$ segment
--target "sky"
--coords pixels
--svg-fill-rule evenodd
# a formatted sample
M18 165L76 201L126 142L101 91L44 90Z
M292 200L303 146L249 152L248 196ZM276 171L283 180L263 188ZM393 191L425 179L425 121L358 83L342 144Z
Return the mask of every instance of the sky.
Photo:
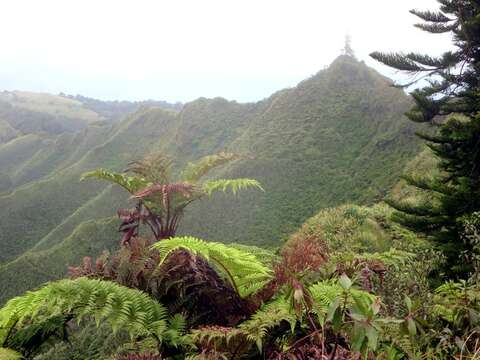
M448 36L428 34L412 26L418 19L409 13L409 9L438 9L436 0L166 0L1 0L0 25L0 90L25 90L55 93L80 94L105 100L135 100L150 99L185 102L201 97L223 97L241 102L258 101L285 87L291 87L329 65L341 53L346 33L351 35L353 48L358 58L390 77L398 76L368 57L371 51L416 51L434 55L441 53L451 45Z

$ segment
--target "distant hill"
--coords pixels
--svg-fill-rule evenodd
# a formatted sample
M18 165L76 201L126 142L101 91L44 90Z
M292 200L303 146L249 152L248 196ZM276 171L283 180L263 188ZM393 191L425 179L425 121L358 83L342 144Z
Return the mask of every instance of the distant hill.
M219 98L211 99L202 98L178 108L167 109L156 106L143 106L120 121L114 121L100 127L97 121L74 133L46 136L32 135L18 143L11 141L0 148L0 169L6 168L11 184L0 198L0 245L0 301L49 279L62 276L67 265L80 261L83 255L92 255L117 243L115 209L126 204L126 194L101 182L79 182L80 173L98 167L120 170L130 161L152 151L161 151L175 157L179 166L208 154L226 150L241 154L243 158L214 173L216 177L245 176L259 179L267 192L244 192L236 199L222 195L198 203L186 215L180 232L215 240L276 247L304 222L321 209L349 202L370 204L382 199L396 182L403 168L420 150L413 126L403 115L412 102L403 91L392 87L389 80L353 57L341 55L326 69L290 89L283 90L260 102L243 104ZM48 153L36 153L37 159L32 161L33 148L41 149L45 141L49 142ZM93 105L84 106L93 111Z
M123 101L102 101L77 95L73 97L62 94L58 95L19 91L8 92L3 90L0 94L0 193L7 191L55 172L63 167L68 166L78 160L85 150L89 150L104 140L104 135L112 130L112 124L122 121L128 114L137 110L143 106L155 106L178 111L182 104L172 104L162 101L131 102Z
M150 100L133 102L129 101L103 101L78 95L74 96L62 94L56 95L23 91L2 91L0 95L0 142L4 143L16 137L27 134L38 133L58 134L65 132L73 132L81 130L94 123L104 122L108 123L121 121L128 114L133 112L144 106L154 106L178 111L182 108L182 103L171 104L167 102Z
M173 104L163 101L148 100L142 101L104 101L79 95L74 96L70 95L60 94L61 96L78 101L86 108L89 109L114 122L122 120L126 114L136 111L139 108L143 106L153 106L180 111L183 105L184 104L178 102Z
M17 136L35 133L42 133L56 134L69 131L76 131L84 129L88 124L105 119L97 113L84 107L79 101L59 96L49 94L19 91L10 92L4 91L0 93L0 122L8 124L17 131ZM7 141L13 137L7 137Z

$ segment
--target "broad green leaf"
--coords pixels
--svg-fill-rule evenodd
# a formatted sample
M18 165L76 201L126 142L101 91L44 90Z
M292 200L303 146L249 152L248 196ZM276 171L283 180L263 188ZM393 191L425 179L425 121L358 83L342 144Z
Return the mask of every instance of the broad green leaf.
M368 339L368 345L370 349L375 350L376 350L378 341L378 331L372 326L368 325L367 327L366 325L366 335Z
M408 318L407 319L407 325L408 331L410 335L410 336L414 337L417 333L417 328L414 320L410 317Z
M340 298L336 298L330 305L327 313L327 317L326 320L330 322L331 321L333 320L334 315L340 304Z
M406 295L404 300L408 311L411 312L412 308L412 303L411 299L407 296Z
M351 341L352 349L354 352L358 352L361 350L366 334L365 327L358 323L355 323L352 329L352 336Z
M345 290L351 289L350 288L352 284L352 282L350 279L346 274L342 274L339 279L339 283L341 287Z

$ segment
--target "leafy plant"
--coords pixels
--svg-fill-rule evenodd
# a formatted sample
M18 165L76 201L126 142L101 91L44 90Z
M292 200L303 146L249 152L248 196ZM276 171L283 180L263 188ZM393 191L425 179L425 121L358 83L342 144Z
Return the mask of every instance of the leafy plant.
M97 325L105 321L109 323L114 332L120 330L128 332L132 339L147 336L156 339L159 347L172 336L166 332L168 328L168 315L166 309L159 303L141 291L127 288L111 282L84 278L73 280L64 280L50 283L38 290L29 292L24 295L10 300L0 311L0 341L8 343L19 327L32 323L45 325L40 333L46 333L51 326L52 316L63 316L72 317L79 321L86 318L92 318ZM19 345L33 344L31 339L37 336L39 329L31 330L27 328L19 331L30 335L23 338ZM57 331L58 326L54 326L52 330ZM34 344L36 348L39 344Z
M189 204L217 191L225 192L230 189L235 195L240 189L255 188L263 190L259 182L253 179L223 179L202 181L203 177L212 169L238 158L235 154L222 152L218 154L206 156L195 163L189 163L181 173L179 179L175 181L171 181L171 169L173 161L161 154L151 155L141 160L133 162L128 166L125 173L117 173L102 169L91 171L83 174L81 179L96 178L112 182L122 187L131 194L131 198L137 200L137 205L131 209L120 209L118 214L122 222L119 230L124 233L122 244L128 243L132 237L138 236L140 224L145 224L150 229L156 240L165 239L175 236L177 230L185 209Z
M169 255L180 248L202 256L212 263L215 268L227 278L230 283L240 296L245 297L259 290L272 276L272 271L261 262L251 253L220 243L212 242L208 242L191 237L177 237L155 243L152 247L159 252L160 260L160 265L162 265Z

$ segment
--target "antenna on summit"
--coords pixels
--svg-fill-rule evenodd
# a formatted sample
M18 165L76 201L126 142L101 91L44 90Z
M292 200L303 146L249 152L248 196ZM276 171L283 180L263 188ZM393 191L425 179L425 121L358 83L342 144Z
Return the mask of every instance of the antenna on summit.
M351 38L350 34L347 33L345 37L345 44L343 49L342 50L342 54L348 56L355 57L355 55L351 45Z

